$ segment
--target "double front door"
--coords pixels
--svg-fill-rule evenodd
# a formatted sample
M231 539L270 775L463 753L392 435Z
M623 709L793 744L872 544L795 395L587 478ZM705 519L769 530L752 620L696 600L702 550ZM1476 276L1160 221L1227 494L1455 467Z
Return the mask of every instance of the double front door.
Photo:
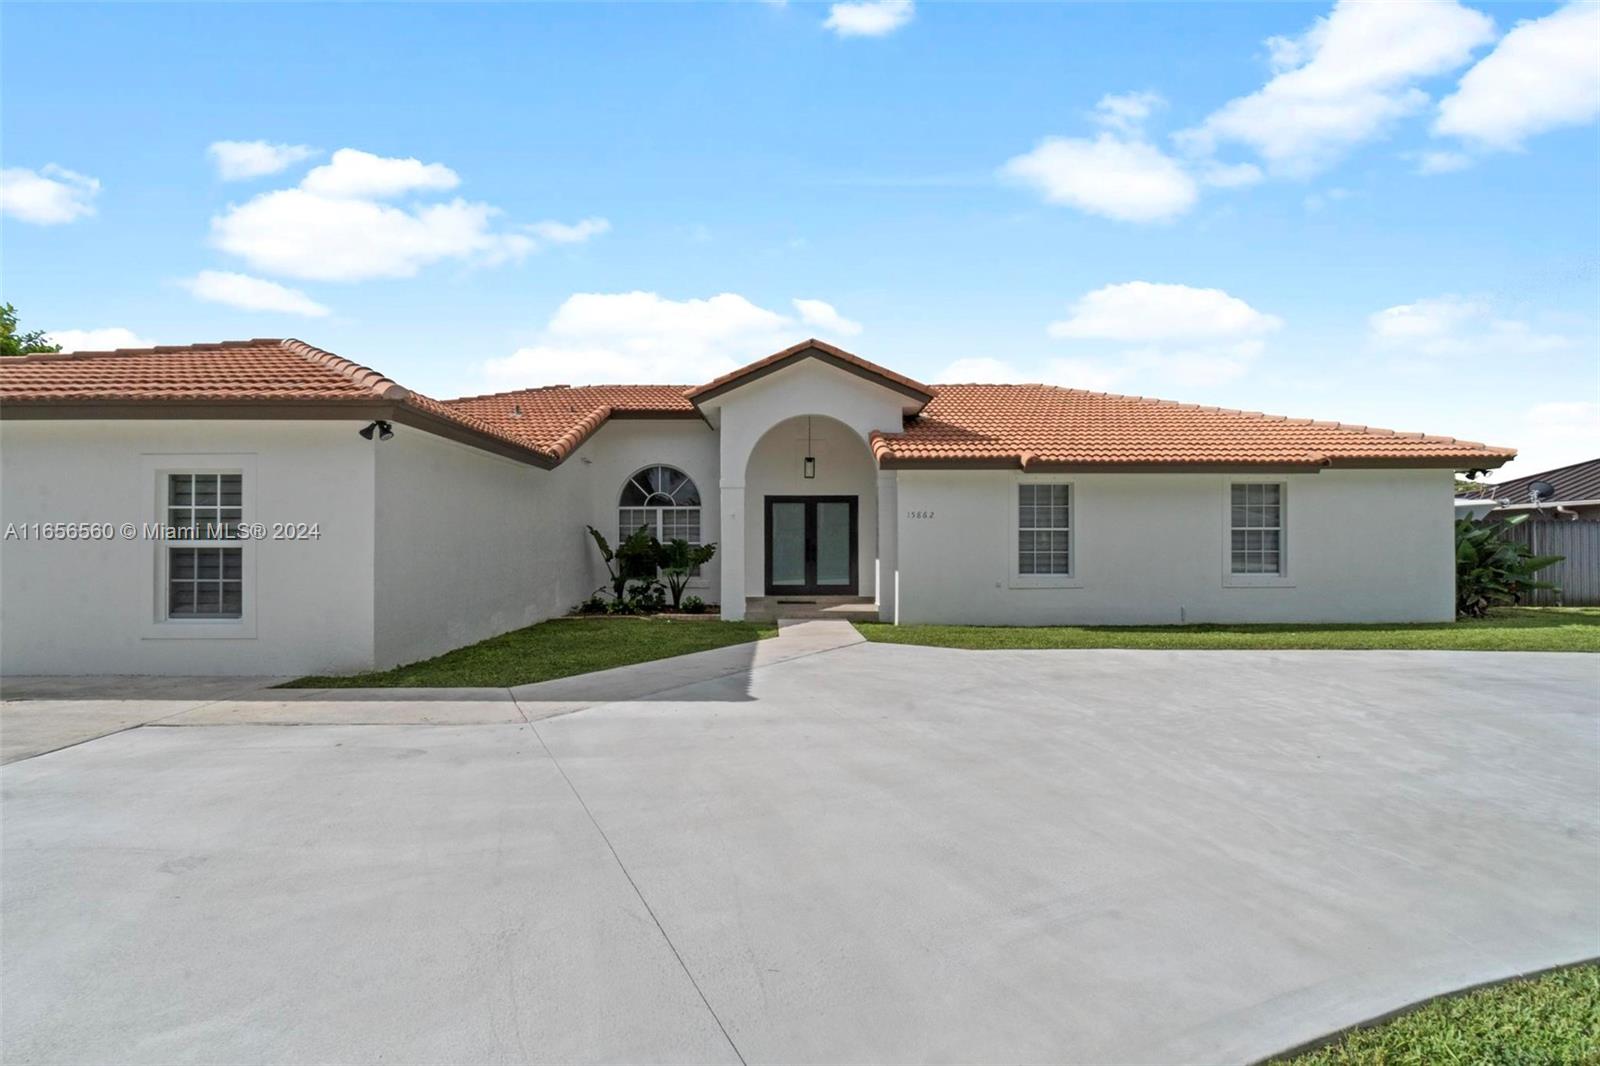
M765 592L768 596L789 594L856 595L858 588L858 496L765 496Z

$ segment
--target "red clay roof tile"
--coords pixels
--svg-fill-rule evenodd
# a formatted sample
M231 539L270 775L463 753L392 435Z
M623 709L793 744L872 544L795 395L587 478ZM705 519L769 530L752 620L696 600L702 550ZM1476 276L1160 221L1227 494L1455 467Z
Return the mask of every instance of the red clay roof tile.
M1455 439L1042 385L923 385L819 341L805 342L701 386L657 385L550 386L441 402L410 391L372 370L295 340L261 339L208 345L32 356L0 360L0 403L9 408L133 403L246 404L254 402L387 403L414 414L433 428L554 466L609 420L616 417L697 418L696 399L789 359L810 357L816 352L906 392L930 398L899 432L873 434L873 452L884 467L928 465L1010 466L1025 469L1196 467L1318 467L1326 465L1410 465L1499 466L1516 452Z

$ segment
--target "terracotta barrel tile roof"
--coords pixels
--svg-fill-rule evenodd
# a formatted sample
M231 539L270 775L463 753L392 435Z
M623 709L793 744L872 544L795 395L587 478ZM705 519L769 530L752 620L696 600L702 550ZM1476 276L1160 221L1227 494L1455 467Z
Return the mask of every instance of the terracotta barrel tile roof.
M263 403L293 403L322 406L377 405L377 413L403 417L407 412L436 429L523 454L541 465L553 465L556 458L474 416L407 389L377 372L296 339L265 339L97 352L49 353L0 359L0 410L14 416L22 411L95 410L159 403L225 412Z
M1495 466L1515 455L1514 451L1449 438L1111 394L1044 385L963 385L934 386L934 397L918 416L906 420L904 432L874 434L873 449L881 464L893 466L972 464L1018 466L1028 469L1104 466L1320 466L1344 463L1447 464L1480 460Z
M481 419L504 433L551 452L558 460L567 456L610 418L634 416L698 418L695 407L686 397L687 385L602 385L598 386L550 386L446 401L450 409Z
M205 411L207 417L246 416L252 405L290 403L335 410L342 404L360 405L361 417L390 417L548 467L559 463L611 418L697 418L697 400L801 358L817 358L895 389L917 400L921 412L905 419L903 431L873 435L873 453L886 468L926 465L1004 466L1021 469L1215 467L1317 468L1326 464L1496 466L1515 455L1512 450L1445 438L1041 385L923 385L829 345L809 340L701 386L657 385L550 386L442 402L410 391L377 372L296 340L261 339L217 344L0 358L0 404L10 416L106 417L139 405L170 404L176 415Z
M933 394L930 387L830 344L812 338L746 365L687 391L688 398L697 403L800 359L811 357L819 357L849 371L925 400Z
M294 340L260 339L212 344L33 355L0 360L0 402L17 403L106 400L254 400L282 398L316 400L391 398L406 392L400 386L372 370Z

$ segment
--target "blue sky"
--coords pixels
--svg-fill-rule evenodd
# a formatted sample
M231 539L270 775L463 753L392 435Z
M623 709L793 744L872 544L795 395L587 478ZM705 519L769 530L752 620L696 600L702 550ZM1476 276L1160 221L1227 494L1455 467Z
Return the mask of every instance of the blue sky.
M24 317L77 347L296 335L440 397L542 383L602 380L693 382L816 334L920 379L1040 381L1441 433L1521 447L1522 472L1600 454L1600 7L1556 4L866 4L6 6L3 15L3 295Z

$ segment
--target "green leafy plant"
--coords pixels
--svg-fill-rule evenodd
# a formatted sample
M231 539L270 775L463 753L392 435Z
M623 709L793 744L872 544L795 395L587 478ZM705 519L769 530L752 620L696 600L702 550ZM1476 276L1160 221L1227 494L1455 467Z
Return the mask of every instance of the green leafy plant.
M629 597L627 588L630 581L645 578L654 579L655 561L659 546L648 527L642 526L629 534L614 550L601 532L591 525L586 528L597 546L608 570L613 601L619 604L626 603Z
M1518 604L1525 593L1538 589L1553 589L1558 586L1533 578L1536 572L1563 560L1564 556L1537 556L1527 546L1505 537L1505 528L1527 521L1528 515L1518 515L1501 523L1461 519L1456 522L1456 595L1458 616L1481 617L1492 607Z
M681 610L686 613L693 614L702 614L707 612L707 605L701 597L692 595L687 597L682 601Z
M716 544L692 546L684 539L676 538L657 546L656 564L662 575L670 592L674 610L681 609L684 591L694 570L706 564L715 556Z
M666 591L660 582L652 578L635 580L630 584L627 602L633 613L646 614L659 612L665 608L666 600Z
M574 614L598 614L606 612L608 603L604 598L600 596L598 590L574 607Z

